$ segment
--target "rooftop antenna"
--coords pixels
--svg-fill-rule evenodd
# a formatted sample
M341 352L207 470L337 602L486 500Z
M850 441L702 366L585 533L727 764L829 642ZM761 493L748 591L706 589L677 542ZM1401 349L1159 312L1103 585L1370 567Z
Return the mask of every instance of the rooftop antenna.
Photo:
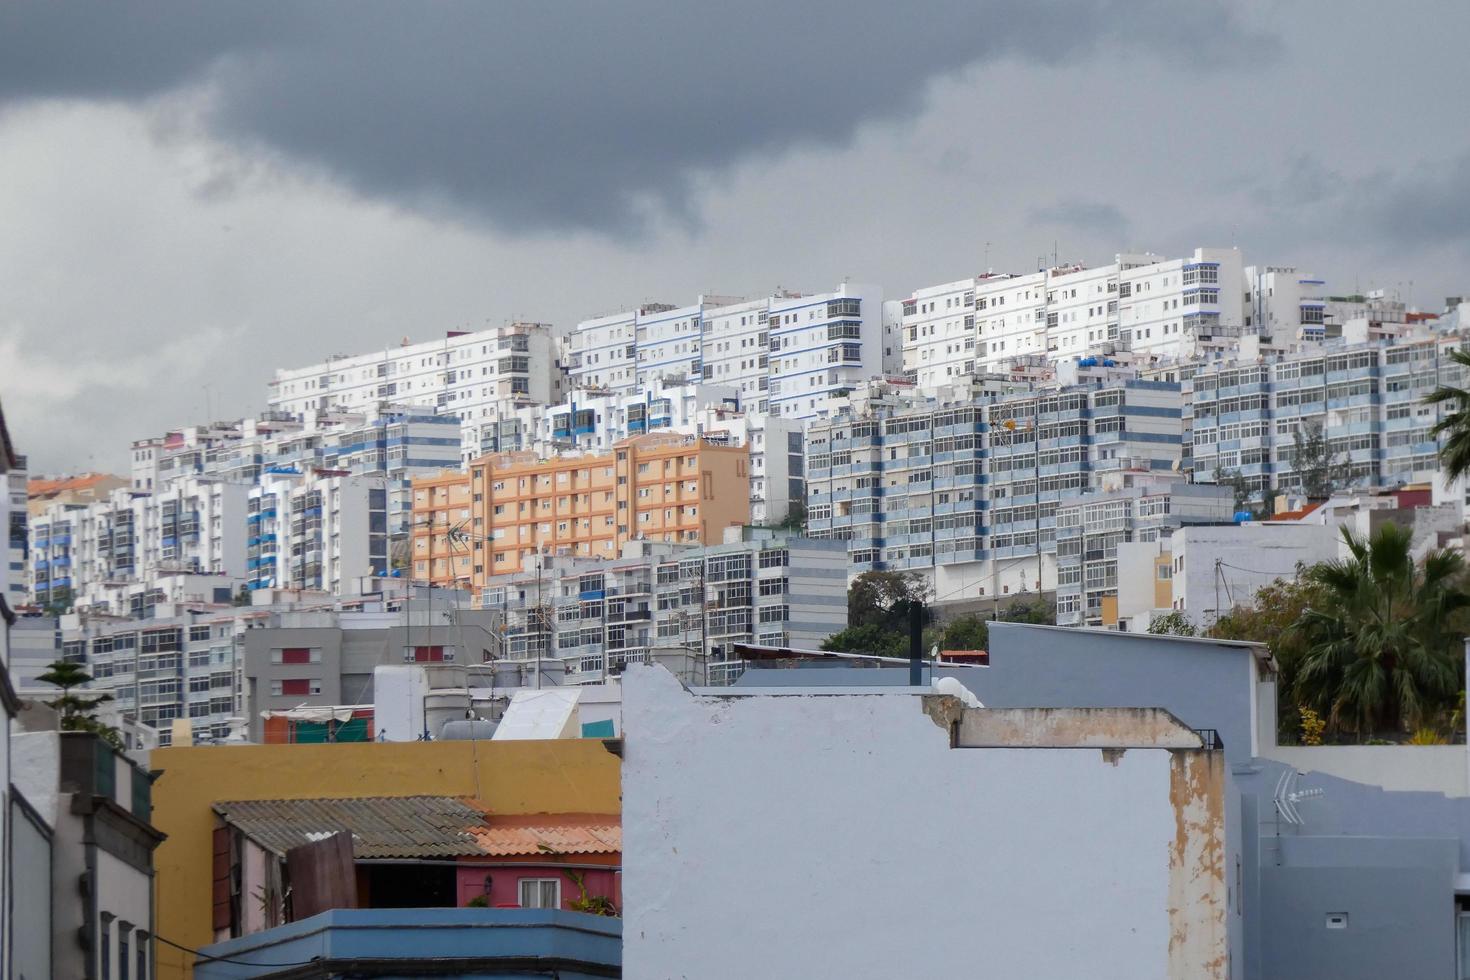
M1298 790L1295 785L1300 774L1295 768L1288 768L1278 779L1273 797L1274 806L1280 819L1293 826L1302 826L1304 821L1296 805L1306 800L1321 798L1326 794L1322 788Z

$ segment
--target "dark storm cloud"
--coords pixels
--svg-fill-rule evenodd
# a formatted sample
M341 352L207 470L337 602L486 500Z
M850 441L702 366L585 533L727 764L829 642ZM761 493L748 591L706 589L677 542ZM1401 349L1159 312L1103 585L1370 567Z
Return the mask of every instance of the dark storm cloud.
M1128 219L1116 206L1104 202L1076 199L1066 199L1051 205L1033 208L1030 213L1031 222L1059 226L1095 234L1100 237L1112 237L1121 241L1126 238L1129 227Z
M692 176L796 146L842 143L864 122L915 111L930 80L973 63L1009 57L1046 64L1070 63L1102 54L1150 57L1190 68L1258 62L1274 55L1274 43L1241 27L1222 4L1154 0L948 0L858 5L822 0L792 4L763 0L717 5L658 0L605 3L487 2L274 4L218 2L131 5L50 1L0 7L0 100L69 97L134 100L208 82L215 96L208 121L214 133L323 168L361 193L424 208L447 205L511 230L635 232L652 205L687 214Z
M1470 244L1470 151L1451 158L1423 164L1394 175L1380 175L1365 179L1357 185L1355 196L1372 227L1383 237L1402 245L1437 245L1449 243Z

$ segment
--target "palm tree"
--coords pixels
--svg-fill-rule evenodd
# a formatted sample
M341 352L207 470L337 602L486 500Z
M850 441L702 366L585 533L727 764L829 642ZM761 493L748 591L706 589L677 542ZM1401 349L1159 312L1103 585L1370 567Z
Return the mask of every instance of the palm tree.
M1439 450L1439 457L1447 482L1451 482L1470 471L1470 389L1440 385L1424 399L1426 404L1448 403L1453 407L1433 427L1430 434L1437 439L1446 436ZM1455 348L1449 354L1451 360L1462 367L1470 368L1470 351Z
M49 664L46 672L38 676L37 680L60 688L62 693L58 698L44 703L60 713L59 726L61 731L84 731L96 733L120 752L124 747L120 732L96 717L95 712L100 705L113 700L112 695L107 693L91 696L73 693L73 689L91 682L92 678L77 662L59 660Z
M1306 609L1290 628L1306 642L1293 693L1298 703L1316 709L1334 728L1366 736L1381 731L1418 727L1451 701L1460 688L1459 634L1450 618L1470 605L1470 597L1459 587L1464 568L1460 554L1442 549L1431 552L1420 566L1413 560L1411 531L1396 524L1386 522L1368 540L1342 529L1349 557L1308 568L1304 577L1322 589L1321 603Z

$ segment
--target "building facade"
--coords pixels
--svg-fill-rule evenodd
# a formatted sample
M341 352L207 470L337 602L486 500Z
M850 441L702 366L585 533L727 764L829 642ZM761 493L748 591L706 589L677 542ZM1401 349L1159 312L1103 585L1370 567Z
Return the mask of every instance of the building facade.
M363 578L386 575L389 569L389 482L386 477L351 475L343 471L289 472L273 470L249 491L246 520L249 531L247 558L248 588L314 589L336 595L360 593Z
M1065 498L1128 472L1170 471L1179 465L1182 435L1179 385L1133 380L1025 391L959 385L930 397L920 395L859 403L847 414L810 425L807 436L808 534L848 542L851 575L870 570L918 571L931 580L934 601L1048 591L1055 585L1057 510Z
M948 384L971 375L1010 374L1039 365L1083 358L1121 356L1137 361L1217 355L1236 345L1243 333L1246 276L1236 249L1199 248L1189 258L1169 259L1147 253L1118 255L1106 266L1060 265L1023 275L992 273L916 290L902 305L903 361L906 374L921 386Z
M110 586L179 573L211 573L242 581L246 570L246 528L247 486L208 477L187 476L174 480L150 494L122 488L112 491L105 500L81 506L52 502L34 523L31 539L31 593L36 603L62 606L98 602Z
M786 292L755 301L701 296L696 304L683 307L654 304L581 322L572 338L571 375L573 386L625 392L654 387L662 378L676 384L708 382L735 387L748 411L804 421L827 411L834 395L885 372L883 296L878 287L844 284L831 292L809 295Z
M1222 361L1200 365L1185 385L1190 465L1197 483L1239 478L1254 497L1267 490L1292 491L1303 488L1303 474L1295 464L1298 442L1320 432L1338 472L1332 475L1336 485L1391 485L1432 481L1438 472L1437 444L1429 433L1443 409L1422 402L1439 385L1465 386L1465 372L1447 356L1465 342L1460 335L1424 332L1378 343L1314 345L1284 357L1256 362Z
M337 356L319 364L277 371L271 383L268 401L271 409L296 415L312 411L366 412L384 404L428 404L439 414L458 417L462 422L463 459L479 455L482 431L521 405L554 403L562 397L565 372L561 360L559 344L550 325L541 323L516 323L508 326L473 332L450 331L443 340L401 345L367 353Z
M749 454L743 447L718 444L700 437L656 434L620 443L609 453L539 459L529 454L508 454L477 459L463 475L448 475L415 482L412 573L415 580L444 585L466 582L478 592L489 576L518 571L536 556L562 553L586 557L615 557L625 542L636 539L699 543L719 540L725 528L750 522Z
M151 781L148 771L93 733L48 731L17 734L13 741L17 780L27 800L51 829L51 977L154 977L156 931L153 896L154 852L164 837L152 826ZM28 905L39 896L27 895Z
M1188 484L1171 475L1145 471L1117 474L1095 492L1068 495L1056 512L1057 625L1119 627L1119 548L1126 542L1150 542L1169 535L1176 528L1191 524L1230 525L1234 515L1234 497L1229 488Z
M621 674L628 664L649 662L657 650L681 649L706 656L703 682L716 685L731 683L743 667L734 653L735 644L816 646L846 625L846 550L842 544L760 529L746 529L735 539L705 547L634 541L617 560L549 559L540 570L490 578L478 598L483 608L501 610L506 624L506 656L513 659L554 657L565 662L568 683L595 683Z

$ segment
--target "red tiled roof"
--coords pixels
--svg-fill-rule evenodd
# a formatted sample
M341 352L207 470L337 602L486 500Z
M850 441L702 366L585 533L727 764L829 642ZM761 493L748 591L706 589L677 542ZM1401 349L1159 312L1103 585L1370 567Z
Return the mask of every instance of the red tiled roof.
M525 816L487 816L484 827L471 827L468 832L474 836L486 854L501 856L549 854L616 854L621 852L621 833L620 818L616 815L586 814L541 814Z
M1275 521L1283 521L1300 520L1317 509L1321 506L1321 502L1312 502L1297 510L1285 511L1274 514L1268 519Z
M82 475L52 479L32 479L28 481L27 493L30 498L49 497L66 491L78 491L88 489L109 478L109 474L97 473L87 473Z

